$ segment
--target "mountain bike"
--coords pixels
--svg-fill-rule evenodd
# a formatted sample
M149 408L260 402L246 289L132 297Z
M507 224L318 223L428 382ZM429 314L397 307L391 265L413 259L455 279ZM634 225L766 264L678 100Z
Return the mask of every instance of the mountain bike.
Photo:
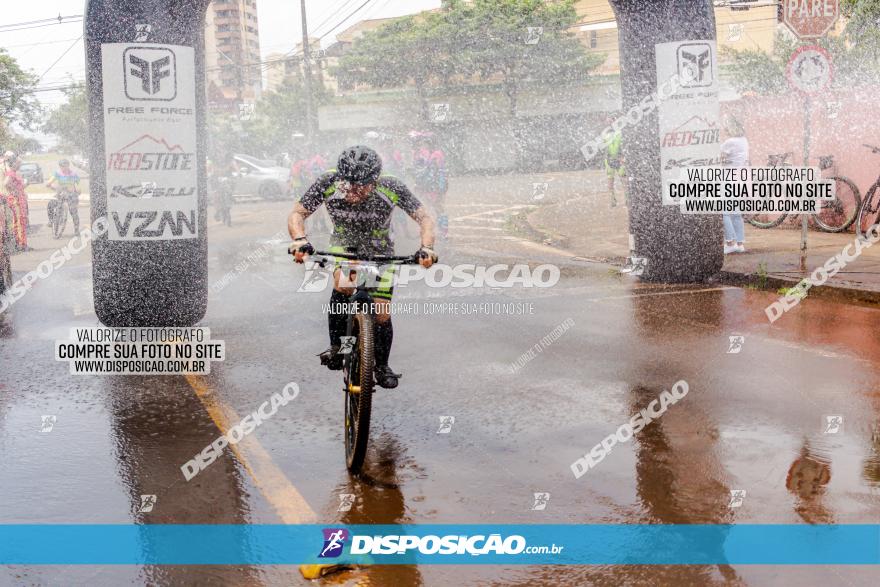
M878 177L869 189L863 201L858 217L856 228L859 236L864 238L868 229L874 224L880 222L880 177ZM866 144L862 145L871 150L873 154L880 154L880 148Z
M417 264L419 259L418 255L401 256L379 255L360 255L336 252L314 251L311 259L322 269L329 263L332 268L340 258L352 262L342 264L342 270L347 271L352 282L357 284L355 292L349 299L346 334L339 352L343 354L343 388L345 399L344 442L347 469L353 473L360 472L366 453L370 424L372 395L375 387L374 377L375 355L374 342L375 306L370 292L375 291L379 276L390 265Z
M820 230L831 233L845 232L856 220L861 208L861 197L858 188L852 180L836 173L836 166L833 155L817 157L821 171L832 169L831 175L826 179L835 180L835 198L830 200L820 200L820 210L815 214L808 215L810 220ZM770 228L778 226L789 216L785 213L762 214L744 215L744 219L752 225L758 228ZM768 167L785 166L793 166L788 161L794 153L789 152L781 154L772 154L768 156Z
M59 240L62 236L67 222L70 192L63 191L58 193L55 199L49 202L47 211L52 232L54 238Z

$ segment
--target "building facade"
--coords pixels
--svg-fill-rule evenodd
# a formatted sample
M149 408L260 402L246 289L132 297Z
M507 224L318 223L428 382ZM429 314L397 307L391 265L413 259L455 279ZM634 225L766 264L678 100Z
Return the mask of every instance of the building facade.
M260 55L259 28L256 0L213 0L206 13L205 34L206 76L209 106L215 109L234 110L241 103L252 103L260 97L262 82L262 67Z
M785 27L780 22L777 6L763 0L735 0L728 2L716 2L714 8L719 58L723 61L726 53L725 48L737 50L758 50L769 54L773 52L775 35L778 29ZM618 31L614 13L608 0L580 0L574 5L578 16L577 34L588 51L605 54L607 60L595 71L600 74L614 75L620 73Z

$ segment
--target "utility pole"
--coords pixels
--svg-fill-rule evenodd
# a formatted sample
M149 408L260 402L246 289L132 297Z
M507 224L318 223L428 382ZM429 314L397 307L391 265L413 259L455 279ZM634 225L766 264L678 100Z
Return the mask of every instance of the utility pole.
M313 113L312 74L311 69L307 22L306 17L306 5L305 0L300 0L301 4L302 35L303 55L304 86L306 95L305 99L306 111L306 136L309 141L314 140L315 129Z

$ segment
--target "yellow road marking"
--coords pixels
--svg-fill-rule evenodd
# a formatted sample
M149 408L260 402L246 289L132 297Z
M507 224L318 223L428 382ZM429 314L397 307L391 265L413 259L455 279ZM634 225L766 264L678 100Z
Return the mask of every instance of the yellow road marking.
M283 472L274 462L268 452L259 442L253 434L244 437L239 443L229 445L239 461L249 473L259 490L275 510L285 524L303 524L317 522L317 515ZM186 375L185 379L193 389L217 427L224 435L228 433L229 429L241 420L238 414L229 406L223 403L204 378L196 375Z

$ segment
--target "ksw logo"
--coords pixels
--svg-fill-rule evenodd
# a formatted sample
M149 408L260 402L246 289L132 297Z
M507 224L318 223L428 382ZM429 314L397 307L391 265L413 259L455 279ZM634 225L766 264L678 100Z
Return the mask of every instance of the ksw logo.
M118 212L111 212L116 232L121 239L159 239L168 238L165 233L170 231L170 238L192 238L196 236L196 210L191 210L187 213L183 211L176 211L176 218L174 212L167 210L162 212L154 211L129 211L123 216ZM132 224L132 220L139 220L140 224Z
M343 553L345 541L349 538L349 530L343 529L326 528L322 530L324 538L322 550L317 558L337 558Z
M711 85L714 79L712 64L712 52L710 44L700 43L693 43L680 46L677 53L678 72L682 87L698 87Z
M195 195L195 187L158 187L155 182L142 182L141 184L133 185L114 185L111 190L110 197L149 198L187 196Z
M175 55L170 49L155 47L132 47L125 50L123 57L125 92L127 97L133 100L169 101L176 97L177 91L176 66Z

